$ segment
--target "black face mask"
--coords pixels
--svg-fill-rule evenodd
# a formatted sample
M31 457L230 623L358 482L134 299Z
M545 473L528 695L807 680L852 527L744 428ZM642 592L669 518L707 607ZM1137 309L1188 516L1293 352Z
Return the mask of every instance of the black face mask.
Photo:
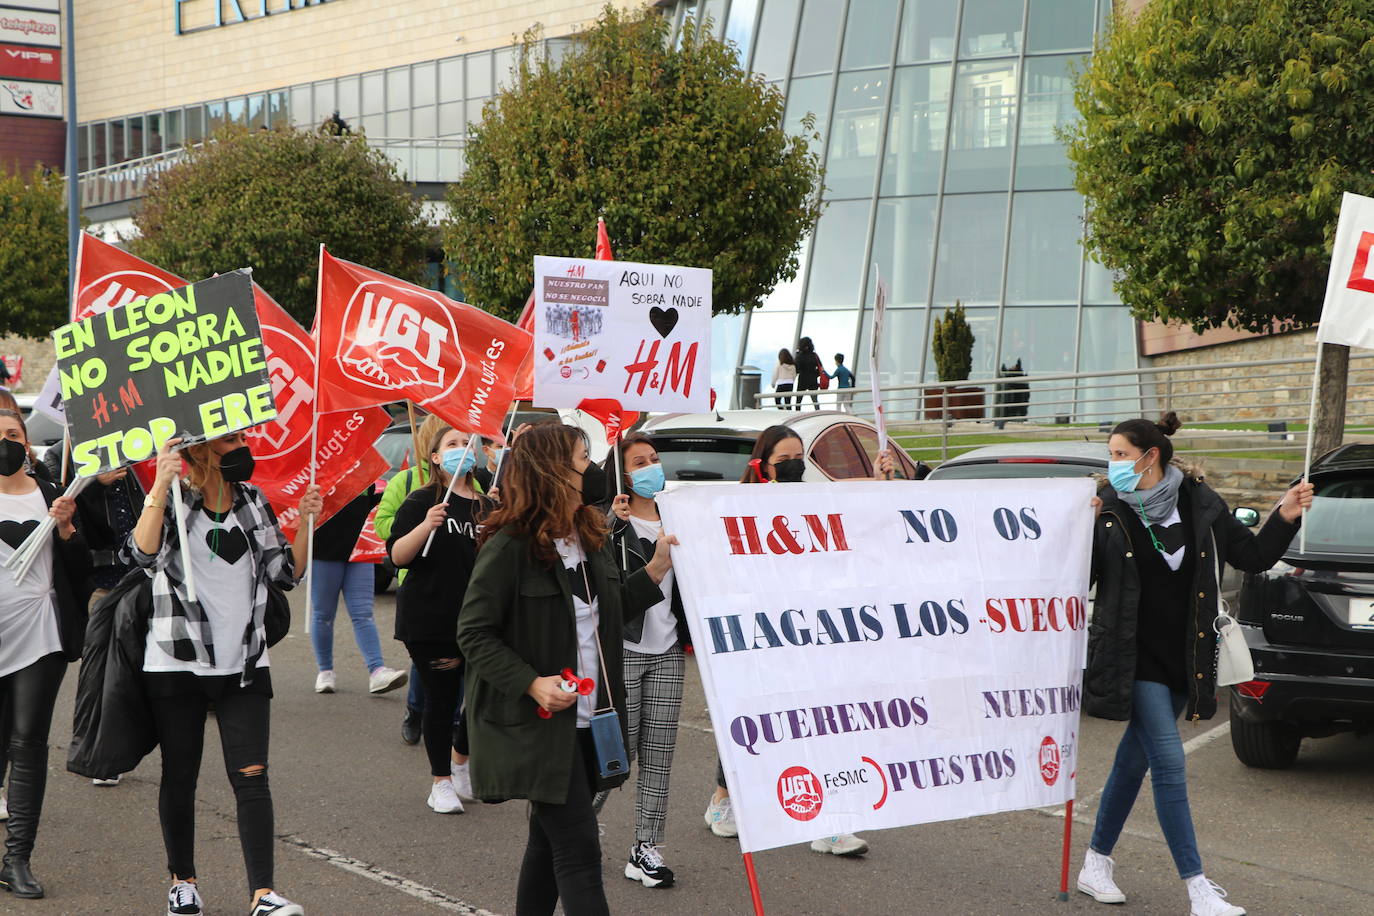
M23 444L13 439L2 439L0 443L0 476L8 477L24 469L27 452Z
M246 482L251 478L255 464L255 459L248 446L244 445L225 453L220 456L220 469L222 478L229 482Z
M598 505L605 500L607 493L607 487L604 470L590 462L582 474L581 491L581 497L583 505Z
M803 478L805 467L805 460L798 458L791 458L779 462L773 465L775 479L779 482L800 482Z

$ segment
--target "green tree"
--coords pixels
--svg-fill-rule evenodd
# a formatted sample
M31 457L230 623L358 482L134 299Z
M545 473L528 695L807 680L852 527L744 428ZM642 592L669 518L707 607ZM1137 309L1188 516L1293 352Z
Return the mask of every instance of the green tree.
M972 354L975 338L967 321L964 306L957 300L953 307L946 310L943 316L935 321L933 329L932 349L936 364L938 380L943 382L963 380L970 377L972 366Z
M0 171L0 275L0 334L15 334L32 337L45 337L56 327L69 320L67 229L66 225L65 184L59 176L36 170L27 177Z
M1138 318L1185 322L1197 330L1226 325L1253 330L1304 327L1319 319L1341 193L1374 194L1374 126L1367 114L1374 97L1374 0L1153 0L1137 14L1122 16L1077 80L1077 106L1083 118L1067 132L1079 190L1087 200L1087 244L1099 261L1117 272L1116 290ZM1319 445L1339 444L1344 418L1345 348L1327 346L1317 436Z
M251 265L254 279L307 327L314 316L319 244L324 243L332 254L414 282L423 278L426 251L433 234L421 218L420 204L388 158L367 146L363 137L292 130L251 131L231 126L200 147L189 149L182 160L158 177L134 217L141 236L129 242L133 253L187 278L196 279Z
M712 268L715 313L736 313L758 305L777 283L796 277L797 247L818 217L819 161L808 140L782 131L782 94L741 70L732 47L709 37L672 44L667 19L651 11L624 15L607 6L594 26L576 36L570 51L555 62L544 58L536 35L527 35L513 84L490 103L468 140L466 174L448 190L452 216L444 235L445 252L470 300L508 318L516 316L532 285L534 255L591 257L597 215L604 215L617 259Z

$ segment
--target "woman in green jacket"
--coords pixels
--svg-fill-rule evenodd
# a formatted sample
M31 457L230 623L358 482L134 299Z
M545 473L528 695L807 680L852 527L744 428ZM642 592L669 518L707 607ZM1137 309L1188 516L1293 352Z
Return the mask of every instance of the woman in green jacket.
M481 545L459 618L458 643L466 661L471 774L474 796L487 802L527 798L531 803L529 835L517 890L516 916L548 916L561 899L565 916L598 916L609 913L602 883L600 843L592 799L596 791L620 784L626 776L601 779L589 727L592 711L613 705L623 715L625 697L622 662L623 619L641 614L664 598L658 584L670 569L669 538L660 538L649 564L624 578L615 563L604 515L594 508L605 496L605 475L589 461L585 438L578 429L558 424L541 424L516 437L504 464L501 506L488 517L479 539ZM596 690L587 696L563 692L561 671L567 668L596 681Z

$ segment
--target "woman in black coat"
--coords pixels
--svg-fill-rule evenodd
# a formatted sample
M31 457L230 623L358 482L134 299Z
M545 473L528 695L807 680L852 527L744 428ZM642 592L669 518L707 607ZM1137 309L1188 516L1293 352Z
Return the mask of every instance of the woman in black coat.
M1083 685L1083 709L1093 716L1128 721L1102 795L1092 839L1077 888L1104 903L1122 903L1126 898L1114 881L1110 856L1146 773L1150 773L1157 816L1179 873L1187 883L1193 916L1243 916L1245 910L1227 903L1224 891L1203 875L1188 801L1182 744L1177 725L1180 713L1194 721L1212 717L1216 708L1216 621L1222 563L1251 573L1268 569L1280 559L1298 528L1302 509L1311 504L1312 486L1303 482L1289 491L1257 536L1235 520L1222 499L1199 478L1187 475L1172 463L1173 447L1169 437L1180 425L1172 411L1159 423L1137 418L1118 424L1109 438L1109 484L1099 491L1092 566L1097 591L1089 634L1088 662Z
M801 392L819 390L819 376L825 371L812 341L809 337L801 337L795 352L796 382L796 391ZM819 400L817 394L811 394L813 409L819 409ZM797 409L800 410L803 398L799 394L796 399Z

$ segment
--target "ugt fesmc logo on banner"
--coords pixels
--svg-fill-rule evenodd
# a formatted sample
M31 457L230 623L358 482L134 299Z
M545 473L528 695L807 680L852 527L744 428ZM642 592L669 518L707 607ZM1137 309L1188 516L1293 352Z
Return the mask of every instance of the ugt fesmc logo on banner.
M941 482L853 481L829 484L733 485L676 489L658 497L666 528L680 539L673 557L744 851L767 849L836 834L1059 804L1073 797L1086 636L1093 484L1085 480Z

